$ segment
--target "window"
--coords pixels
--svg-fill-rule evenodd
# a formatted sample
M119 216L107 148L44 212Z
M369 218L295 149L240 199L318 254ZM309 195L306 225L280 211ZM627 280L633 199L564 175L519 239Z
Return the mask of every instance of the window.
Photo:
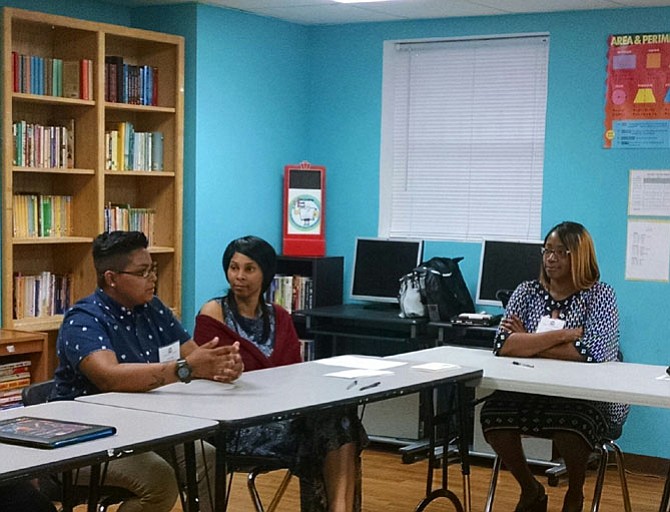
M385 43L384 55L380 173L380 211L379 236L441 240L479 241L485 238L531 240L540 239L548 53L548 34L519 36L499 36L486 38L404 42L390 41Z

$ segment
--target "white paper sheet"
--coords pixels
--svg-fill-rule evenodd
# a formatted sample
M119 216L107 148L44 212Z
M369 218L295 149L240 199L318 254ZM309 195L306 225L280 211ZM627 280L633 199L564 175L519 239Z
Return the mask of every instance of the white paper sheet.
M344 355L325 359L320 359L315 361L316 363L331 366L336 366L348 368L378 370L384 370L408 364L404 362L390 361L379 358L350 355Z
M450 369L456 369L461 367L454 364L435 362L429 362L431 363L426 363L410 367L413 369L424 371L430 371L432 372L445 370Z
M625 279L669 282L670 262L670 221L642 220L629 220L628 224Z
M640 216L670 216L670 170L631 170L629 177L629 195L628 214Z
M386 375L392 375L394 372L383 370L377 370L355 369L350 369L336 372L326 373L325 376L341 378L349 379L353 379Z

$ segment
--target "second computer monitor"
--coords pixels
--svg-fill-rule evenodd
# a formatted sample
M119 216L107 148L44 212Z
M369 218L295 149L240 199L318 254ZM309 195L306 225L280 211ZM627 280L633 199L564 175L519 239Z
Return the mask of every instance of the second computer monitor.
M519 241L497 240L485 240L482 244L479 278L477 288L476 303L480 305L489 305L502 307L503 305L497 294L499 290L514 290L522 281L539 278L542 261L541 249L543 241Z

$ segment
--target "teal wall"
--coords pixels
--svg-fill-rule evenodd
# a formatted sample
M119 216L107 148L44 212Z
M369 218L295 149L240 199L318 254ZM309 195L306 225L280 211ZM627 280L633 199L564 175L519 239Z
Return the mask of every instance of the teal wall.
M617 290L621 315L622 346L628 361L661 364L670 363L665 335L670 329L670 321L662 309L669 291L669 285L624 280L628 173L630 169L668 169L668 150L602 150L607 38L611 33L666 32L670 8L614 10L308 27L209 6L185 5L131 9L84 1L43 1L1 2L13 6L176 33L186 36L185 216L184 235L184 324L191 329L197 307L226 288L219 260L228 240L247 233L259 234L281 249L281 192L283 165L307 160L327 167L327 252L332 255L344 255L347 287L355 236L376 236L379 198L378 187L383 40L405 38L442 37L549 31L551 38L545 162L543 230L562 220L582 221L595 237L603 278ZM669 411L637 407L631 412L621 443L626 452L670 458ZM426 255L465 256L462 267L471 291L475 290L480 244L429 242Z
M355 236L376 236L379 199L379 155L383 41L402 38L450 37L490 34L550 32L550 48L542 231L563 220L580 221L589 229L595 239L603 280L612 284L617 292L621 316L622 347L627 360L644 363L669 364L670 358L666 337L670 329L668 314L662 311L670 291L668 283L631 282L624 279L626 238L628 178L630 169L669 169L670 150L606 150L602 148L606 68L607 36L613 33L666 32L670 9L609 10L547 14L465 18L320 27L309 28L310 66L309 159L327 167L328 177L327 199L328 253L346 255L345 269L350 269ZM669 424L670 412L646 408L634 408L627 423L622 441L625 450L636 453L670 457L670 436L665 427ZM480 244L432 242L427 245L427 255L465 256L461 265L471 292L477 285Z

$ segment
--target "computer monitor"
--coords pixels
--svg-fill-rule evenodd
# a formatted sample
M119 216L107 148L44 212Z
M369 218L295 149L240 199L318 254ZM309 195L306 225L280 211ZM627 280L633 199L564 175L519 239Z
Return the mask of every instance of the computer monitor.
M542 261L541 249L543 241L524 241L484 240L482 245L479 276L476 297L476 304L503 307L502 301L497 297L498 290L514 290L522 281L535 279L539 277Z
M378 303L398 303L399 279L404 275L410 272L421 263L423 256L423 240L366 238L360 237L356 239L352 277L351 298L353 299Z

